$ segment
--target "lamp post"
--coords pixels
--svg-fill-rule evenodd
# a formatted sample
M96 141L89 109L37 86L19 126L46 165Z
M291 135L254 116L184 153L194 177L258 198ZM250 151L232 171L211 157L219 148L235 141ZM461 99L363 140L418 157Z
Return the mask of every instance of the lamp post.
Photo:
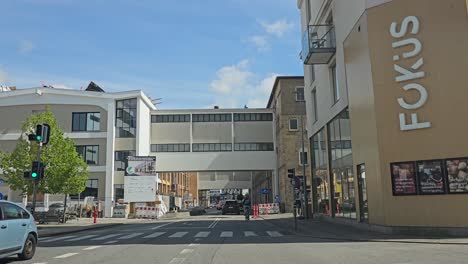
M304 125L303 116L305 116L301 113L300 117L301 127L301 144L302 148L300 154L300 159L302 168L303 176L303 197L304 201L303 203L304 209L302 210L304 215L305 219L309 218L308 206L307 187L306 166L306 161L304 153L305 153L304 131ZM298 103L305 103L304 96L301 100L297 100ZM296 89L296 91L292 93L297 94L299 94Z

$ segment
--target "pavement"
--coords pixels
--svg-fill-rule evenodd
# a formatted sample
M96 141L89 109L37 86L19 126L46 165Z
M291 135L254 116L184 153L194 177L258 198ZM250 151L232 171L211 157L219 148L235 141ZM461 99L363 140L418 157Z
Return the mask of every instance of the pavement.
M331 228L317 223L311 223L321 230L315 230L310 233L302 232L296 233L287 226L280 223L287 220L287 215L270 216L247 221L242 216L232 215L221 215L211 211L209 215L135 222L66 234L40 238L35 257L28 261L19 261L15 258L7 258L3 263L40 264L54 264L65 263L69 264L98 263L126 264L130 263L173 264L228 264L251 263L280 264L302 263L391 264L412 264L467 263L468 255L468 246L460 244L409 243L390 241L354 240L362 234L354 229L343 234L342 227Z

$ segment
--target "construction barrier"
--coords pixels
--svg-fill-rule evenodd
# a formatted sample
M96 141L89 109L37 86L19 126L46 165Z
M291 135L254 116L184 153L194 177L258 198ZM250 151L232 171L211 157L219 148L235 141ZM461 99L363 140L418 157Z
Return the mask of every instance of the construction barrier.
M257 205L253 205L253 217L256 218L258 217L259 213L259 206Z
M142 207L136 207L136 218L155 219L157 219L159 215L158 210L159 212L159 209L155 207L149 206L144 206Z
M279 204L277 203L272 203L268 204L259 204L258 207L258 214L262 215L269 214L276 214L280 213Z

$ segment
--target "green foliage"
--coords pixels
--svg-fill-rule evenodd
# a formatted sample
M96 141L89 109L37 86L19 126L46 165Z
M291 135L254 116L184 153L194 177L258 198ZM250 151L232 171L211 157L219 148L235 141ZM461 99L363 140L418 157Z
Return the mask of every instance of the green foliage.
M49 107L45 111L36 115L32 115L25 120L22 127L22 133L14 150L12 153L5 153L0 155L0 166L3 170L5 179L12 189L16 190L20 190L24 193L32 194L33 182L25 179L23 176L25 171L30 171L32 162L37 158L38 143L27 141L28 134L34 134L36 125L45 123L50 125L50 136L49 143L42 148L41 160L46 166L43 180L39 181L38 188L39 192L55 194L73 194L82 192L85 188L85 184L88 178L88 172L87 165L76 151L73 140L65 137Z

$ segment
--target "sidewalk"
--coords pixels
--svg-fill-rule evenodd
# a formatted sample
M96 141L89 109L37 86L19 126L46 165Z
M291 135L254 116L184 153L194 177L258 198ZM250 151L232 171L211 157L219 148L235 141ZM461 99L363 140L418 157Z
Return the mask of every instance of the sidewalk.
M93 218L81 218L77 220L70 220L64 224L51 223L47 224L43 224L37 225L38 231L40 237L45 237L73 233L88 230L103 228L121 225L125 224L142 223L154 221L158 220L138 219L112 218L98 218L96 224L93 223Z
M314 219L304 220L297 219L297 235L310 236L324 239L344 241L371 242L387 242L410 243L444 244L468 245L468 238L466 237L459 238L449 237L445 237L398 235L390 235L366 230L362 230L355 227L342 224L328 222ZM288 229L294 233L294 219L292 213L284 213L286 214L266 215L258 216L261 218L276 226Z

